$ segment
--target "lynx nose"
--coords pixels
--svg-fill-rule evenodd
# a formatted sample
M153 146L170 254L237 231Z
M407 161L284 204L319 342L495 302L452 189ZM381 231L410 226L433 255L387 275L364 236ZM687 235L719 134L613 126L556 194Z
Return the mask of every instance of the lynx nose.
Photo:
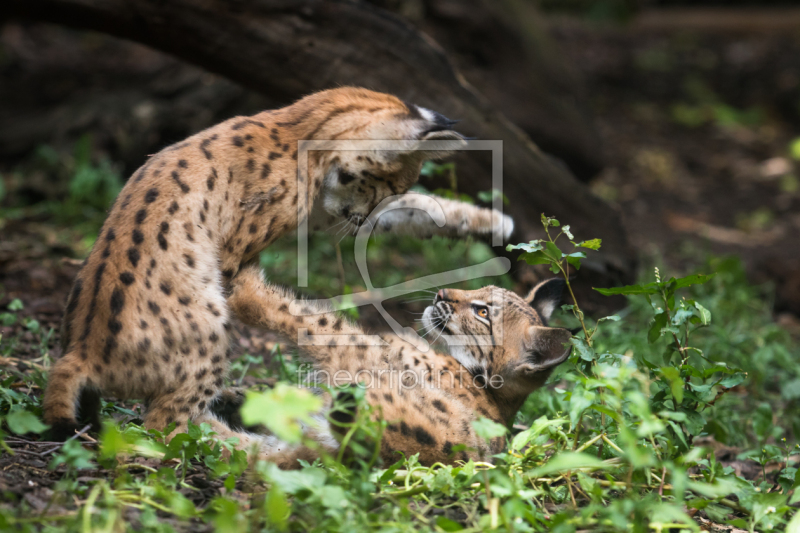
M448 301L449 299L447 296L447 290L445 289L440 289L437 293L434 299L434 303L438 303L442 301Z

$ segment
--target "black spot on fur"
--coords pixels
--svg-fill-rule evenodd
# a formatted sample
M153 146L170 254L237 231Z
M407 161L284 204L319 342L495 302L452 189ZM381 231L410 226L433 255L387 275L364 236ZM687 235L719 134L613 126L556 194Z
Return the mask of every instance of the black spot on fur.
M178 161L178 166L183 169L188 168L188 163L186 160L182 159Z
M152 301L148 301L148 307L153 314L158 315L160 312L160 307L159 305Z
M145 202L149 204L154 202L157 198L159 195L159 191L155 188L150 188L146 193L144 198Z
M144 239L144 236L142 232L138 229L134 229L132 233L132 242L136 245L138 245L142 243Z
M184 194L190 192L190 187L180 179L179 173L176 171L172 171L171 174L172 179L178 184L181 190Z
M278 152L270 152L268 156L268 159L271 161L282 157L284 155Z
M178 298L179 303L183 305L189 305L189 304L191 301L190 297L186 296L183 296Z
M271 167L269 163L263 163L261 168L260 177L261 179L265 179L270 175L271 171Z
M414 437L417 441L419 443L423 445L435 445L436 442L432 435L423 428L418 426L414 430Z
M106 234L106 241L111 241L115 239L115 232L114 228L109 228Z
M140 253L138 249L134 247L130 247L127 252L128 258L133 267L137 266L140 259Z
M222 273L225 278L231 278L233 275L233 270L231 269L227 269L222 272Z
M195 260L193 256L189 254L184 254L183 256L187 265L191 268L195 268Z
M441 401L437 399L432 402L433 407L440 411L441 412L447 414L448 412L447 408L445 406Z
M166 295L168 296L172 293L172 288L170 283L165 281L161 281L159 285L160 290Z
M444 454L449 456L452 452L452 449L453 445L450 441L446 441L443 447L443 450Z
M127 272L122 272L119 276L120 281L127 286L131 285L136 280L131 272L125 271Z
M115 288L112 293L110 301L110 309L113 315L116 315L120 313L124 307L125 301L125 296L122 290Z
M135 223L137 224L141 224L145 219L147 215L147 213L146 209L141 209L136 213L135 218Z
M213 343L216 343L219 339L218 333L214 332L209 336L209 341Z
M341 185L346 185L356 179L356 176L350 173L342 171L340 171L339 174L339 181Z
M120 332L122 328L122 324L117 320L113 318L108 321L108 327L112 335L116 335Z
M244 146L244 141L242 137L237 135L237 136L232 137L232 142L234 146L240 147Z
M170 206L168 210L169 214L173 215L179 208L179 206L177 202L175 201L173 201Z
M157 236L157 240L160 248L165 251L168 249L168 243L163 233L159 233Z

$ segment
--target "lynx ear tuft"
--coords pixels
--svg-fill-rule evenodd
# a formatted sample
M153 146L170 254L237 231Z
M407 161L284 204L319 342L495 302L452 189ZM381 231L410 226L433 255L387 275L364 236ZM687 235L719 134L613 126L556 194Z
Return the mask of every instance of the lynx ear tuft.
M561 302L565 281L561 278L552 278L541 282L534 287L526 298L526 300L539 314L545 323L548 321L554 311Z

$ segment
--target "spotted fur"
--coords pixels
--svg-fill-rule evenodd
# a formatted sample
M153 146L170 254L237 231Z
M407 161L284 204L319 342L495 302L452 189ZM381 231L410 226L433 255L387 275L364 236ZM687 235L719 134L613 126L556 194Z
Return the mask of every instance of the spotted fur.
M505 440L499 437L488 444L474 433L472 422L483 416L505 425L511 425L518 410L530 392L543 385L553 369L568 357L570 332L566 329L546 327L546 321L561 296L561 281L550 280L539 285L524 299L509 291L492 286L473 291L441 290L425 312L423 322L434 334L440 331L451 352L421 351L405 340L393 335L381 335L379 342L367 337L362 329L321 306L300 300L282 288L264 283L259 269L249 267L235 280L229 304L247 323L279 332L298 345L301 355L310 359L316 367L315 379L327 385L338 386L360 382L367 386L367 399L388 423L381 445L381 457L387 462L397 461L399 450L407 456L418 453L421 464L449 463L470 458L488 460L505 447ZM298 457L306 459L310 452L305 448L291 448L273 443L277 447L265 451L267 458L284 467L294 467ZM325 449L335 450L338 444L331 444L331 433L318 424L310 433L316 438L325 435ZM466 444L467 450L454 452L453 447Z
M58 439L72 435L84 416L97 425L96 408L99 395L146 400L145 427L160 429L175 421L178 431L184 431L188 420L208 422L221 437L239 436L241 446L262 445L258 437L230 430L212 411L226 377L230 309L225 292L243 266L256 259L259 252L279 237L295 229L313 208L356 225L363 224L372 209L388 196L405 193L417 179L424 157L445 156L447 152L387 151L356 152L340 150L313 151L308 154L308 173L298 173L298 148L300 140L375 139L414 142L430 140L464 141L442 117L385 94L354 88L340 88L311 95L286 108L228 120L154 154L127 182L109 213L94 248L77 277L66 306L62 339L64 355L52 368L44 401L44 417Z

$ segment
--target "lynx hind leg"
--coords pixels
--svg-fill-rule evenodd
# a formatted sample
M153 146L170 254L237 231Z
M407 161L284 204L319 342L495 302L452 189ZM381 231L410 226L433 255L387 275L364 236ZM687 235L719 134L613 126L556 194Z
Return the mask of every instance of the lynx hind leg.
M45 422L51 426L49 433L52 440L63 441L73 436L86 425L90 423L92 431L97 432L102 428L99 415L101 406L99 392L91 385L88 374L86 364L81 362L75 352L70 352L56 362L50 372L46 389L43 405Z

